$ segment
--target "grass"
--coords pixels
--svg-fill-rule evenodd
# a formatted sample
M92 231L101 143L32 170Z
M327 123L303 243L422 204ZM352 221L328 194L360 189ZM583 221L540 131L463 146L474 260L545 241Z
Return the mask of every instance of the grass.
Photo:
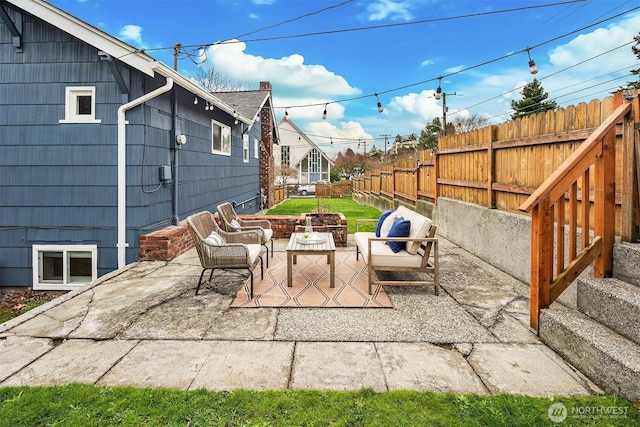
M375 219L379 218L381 212L377 209L369 206L362 205L349 198L334 198L328 199L306 198L304 199L288 199L280 204L268 210L266 215L292 215L297 216L302 213L313 212L319 210L329 212L341 212L347 219L348 234L355 234L355 220L364 218ZM364 224L360 227L360 231L375 231L376 222L369 224Z
M101 387L89 385L72 384L52 387L12 387L0 388L0 426L31 426L35 425L82 426L271 426L551 426L562 425L585 426L637 426L640 422L640 411L631 402L612 396L593 396L540 398L506 394L491 396L464 394L403 391L375 392L370 389L340 392L303 390L257 391L239 390L228 392L218 392L202 390L189 391L125 387ZM550 420L548 413L550 405L560 402L566 407L568 415L564 423L556 424ZM601 408L598 415L585 416L585 408Z
M43 304L48 301L44 301L34 300L36 301L31 301L26 304L17 310L12 308L0 308L0 324L6 322Z

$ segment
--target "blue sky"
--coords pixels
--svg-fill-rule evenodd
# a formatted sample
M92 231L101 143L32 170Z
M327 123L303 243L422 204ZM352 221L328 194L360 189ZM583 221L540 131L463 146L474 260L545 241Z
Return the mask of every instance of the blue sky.
M539 70L535 76L561 107L608 96L611 91L633 79L629 70L640 68L640 61L631 53L633 39L640 31L640 2L636 0L543 1L523 0L180 0L48 0L52 4L134 46L147 49L147 53L172 67L174 45L179 42L193 53L207 53L195 59L180 58L179 72L192 77L197 67L212 68L250 89L258 89L259 81L271 81L278 120L286 109L292 121L330 155L350 147L357 151L358 141L367 141L367 148L384 149L384 136L417 134L436 117L442 117L443 105L432 96L439 84L447 95L447 122L458 116L478 115L498 124L509 119L511 99L519 99L522 86L534 79L528 68L527 47ZM378 113L376 94L385 111ZM321 117L326 104L327 120ZM232 43L218 43L227 40L237 40Z

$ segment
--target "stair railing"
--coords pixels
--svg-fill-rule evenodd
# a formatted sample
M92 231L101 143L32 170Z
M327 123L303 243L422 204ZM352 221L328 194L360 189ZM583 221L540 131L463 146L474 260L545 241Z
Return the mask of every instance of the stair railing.
M518 209L531 213L531 229L530 328L535 334L539 333L540 310L546 308L593 262L595 277L611 277L613 265L613 247L615 239L615 152L616 124L623 120L630 120L631 103L625 101L608 117ZM593 183L593 236L590 232L590 188ZM565 228L568 224L568 254L565 254ZM582 231L580 241L578 235L578 223ZM565 267L565 257L569 263Z

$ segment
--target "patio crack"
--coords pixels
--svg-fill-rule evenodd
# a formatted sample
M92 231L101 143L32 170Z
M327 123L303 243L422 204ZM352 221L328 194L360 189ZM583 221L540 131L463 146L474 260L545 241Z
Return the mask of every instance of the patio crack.
M74 328L73 328L66 334L64 338L67 339L82 326L90 312L92 303L93 303L95 297L95 293L94 289L90 289L86 291L89 292L91 297L87 303L86 308L82 317Z

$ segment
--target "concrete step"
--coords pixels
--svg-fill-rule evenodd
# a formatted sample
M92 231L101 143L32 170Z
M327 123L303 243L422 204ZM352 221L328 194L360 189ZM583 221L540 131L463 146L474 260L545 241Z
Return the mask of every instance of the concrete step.
M633 401L640 401L640 345L635 343L578 311L554 305L551 309L542 310L540 320L540 338L549 346L601 388L609 392Z
M640 244L625 242L617 242L614 246L613 259L614 257L614 277L640 287L640 259Z
M578 310L595 320L636 343L640 343L640 288L626 282L616 279L597 279L592 277L585 276L578 278L577 301Z

